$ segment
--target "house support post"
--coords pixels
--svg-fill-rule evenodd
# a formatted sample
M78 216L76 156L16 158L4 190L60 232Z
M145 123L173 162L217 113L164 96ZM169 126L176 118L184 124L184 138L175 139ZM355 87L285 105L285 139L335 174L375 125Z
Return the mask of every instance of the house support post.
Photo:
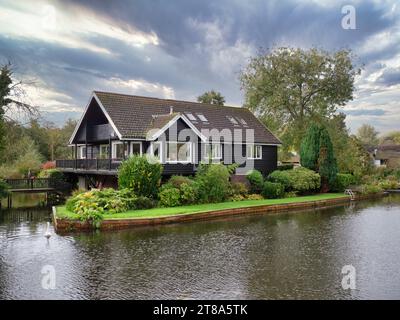
M111 172L111 162L112 150L112 146L111 137L109 137L109 153L108 151L109 159L109 169Z
M77 168L77 145L76 143L74 148L75 154L75 171Z

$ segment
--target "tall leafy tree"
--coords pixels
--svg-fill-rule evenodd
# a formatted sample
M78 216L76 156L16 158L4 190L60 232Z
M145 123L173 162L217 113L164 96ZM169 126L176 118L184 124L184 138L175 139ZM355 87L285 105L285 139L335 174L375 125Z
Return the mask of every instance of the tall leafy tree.
M320 134L319 147L318 161L317 168L318 166L318 171L321 177L321 188L323 192L329 191L329 187L335 182L336 178L338 172L337 165L333 150L333 146L328 132L325 128L321 128Z
M354 86L354 79L362 70L354 65L351 50L342 50L331 53L314 48L308 50L289 48L278 48L255 56L241 73L240 78L242 88L245 93L245 105L266 121L267 126L279 124L277 132L284 144L285 148L293 147L298 151L301 139L309 123L329 118L335 115L339 107L344 105L353 98Z
M225 102L225 98L222 96L220 92L217 92L213 90L212 90L204 93L197 98L197 101L203 103L213 104L221 106L223 106Z
M315 171L319 173L321 177L321 190L326 193L329 189L329 186L334 183L338 171L336 159L334 153L333 146L328 132L326 128L313 124L309 128L301 144L300 155L300 160L302 166Z
M377 130L371 125L367 124L363 124L362 126L358 128L357 132L357 136L359 139L365 146L370 147L376 146L379 142L378 135L379 134Z
M303 166L312 170L317 171L318 158L319 154L320 144L320 132L321 130L319 126L313 123L309 128L301 144L300 153L301 162L302 166Z
M4 118L5 112L6 107L11 101L9 97L10 93L10 87L12 83L11 76L11 72L9 69L8 65L1 67L0 72L0 151L4 149L4 133L5 135L4 126Z

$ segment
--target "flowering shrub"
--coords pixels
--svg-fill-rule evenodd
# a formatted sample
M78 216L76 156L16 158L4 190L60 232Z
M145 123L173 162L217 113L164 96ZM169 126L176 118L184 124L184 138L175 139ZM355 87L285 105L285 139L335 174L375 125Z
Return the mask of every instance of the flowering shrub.
M42 169L44 170L55 169L56 167L55 161L48 161L43 164L42 165Z

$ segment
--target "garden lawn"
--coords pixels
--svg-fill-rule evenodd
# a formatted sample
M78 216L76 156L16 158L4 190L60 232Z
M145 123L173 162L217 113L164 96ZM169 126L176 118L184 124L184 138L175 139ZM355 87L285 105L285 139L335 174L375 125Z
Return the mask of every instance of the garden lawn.
M289 204L289 203L306 202L331 199L349 197L347 195L336 193L329 193L325 194L306 196L278 199L248 200L233 202L229 202L206 204L191 205L165 208L156 208L140 210L130 210L125 212L113 214L103 214L105 220L113 219L142 218L154 218L177 215L207 212L218 210L241 208L248 207L266 205ZM57 218L77 219L78 215L69 211L63 206L59 206L57 209Z

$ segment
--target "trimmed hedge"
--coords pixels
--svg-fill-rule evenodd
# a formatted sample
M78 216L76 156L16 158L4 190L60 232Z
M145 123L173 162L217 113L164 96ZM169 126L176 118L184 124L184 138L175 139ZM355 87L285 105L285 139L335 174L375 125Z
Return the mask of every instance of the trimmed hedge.
M279 170L272 172L268 177L268 181L274 182L281 183L284 187L287 192L293 191L301 193L308 193L319 189L321 185L321 178L319 174L309 169L301 167L290 170L280 171Z

